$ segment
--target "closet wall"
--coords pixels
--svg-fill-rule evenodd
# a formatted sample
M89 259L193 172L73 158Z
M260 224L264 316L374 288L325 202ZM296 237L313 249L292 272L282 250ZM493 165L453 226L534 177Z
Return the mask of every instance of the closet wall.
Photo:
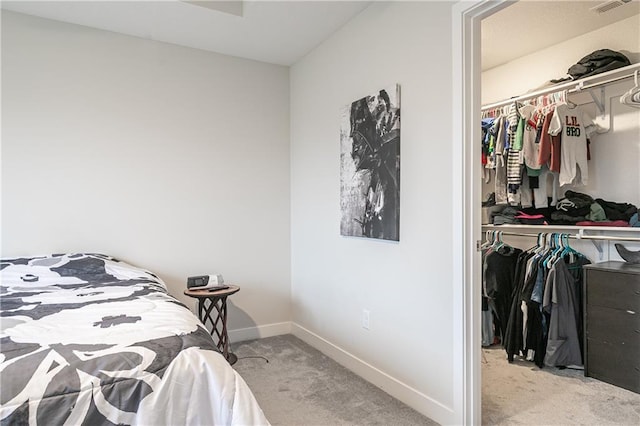
M622 52L634 63L640 63L640 14L613 24L482 72L482 103L487 104L523 94L540 86L551 79L564 77L568 68L585 55L597 49L608 48ZM640 207L640 120L640 110L620 104L619 97L633 86L633 79L606 86L607 102L611 102L612 119L610 132L596 135L591 144L591 160L589 164L589 181L587 186L564 186L560 188L559 197L568 189L588 194L595 198L619 202L628 202ZM592 242L572 240L572 244L579 248L593 260L620 259L612 243L601 243L602 255ZM570 99L584 108L592 117L596 117L596 107L588 93L570 95ZM530 247L535 241L530 237L509 237L508 241L520 247ZM489 184L483 184L483 199L494 190L493 177ZM629 247L640 247L638 243L624 243Z
M640 14L615 23L522 57L502 65L483 71L482 76L482 104L499 101L528 91L535 88L552 79L564 77L568 68L588 53L598 49L607 48L624 53L632 63L640 63Z

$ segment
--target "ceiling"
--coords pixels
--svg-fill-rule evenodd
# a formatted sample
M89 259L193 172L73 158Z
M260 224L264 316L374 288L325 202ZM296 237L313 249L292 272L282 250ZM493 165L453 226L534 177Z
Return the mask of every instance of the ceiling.
M601 14L591 12L590 8L607 2L609 0L591 1L553 1L523 0L507 7L499 12L488 17L482 21L482 69L486 70L558 43L584 34L626 18L640 14L640 0L634 0Z
M371 1L196 1L159 0L151 1L80 1L2 1L2 8L31 15L209 51L287 66L296 62L372 3ZM590 8L607 1L555 1L521 0L482 21L482 69L486 70L566 40L640 13L640 0L633 0L629 3L602 14L591 13ZM509 47L504 48L506 39Z
M2 1L2 9L148 39L282 65L291 65L303 57L370 4L370 1L187 1L166 0L162 1Z

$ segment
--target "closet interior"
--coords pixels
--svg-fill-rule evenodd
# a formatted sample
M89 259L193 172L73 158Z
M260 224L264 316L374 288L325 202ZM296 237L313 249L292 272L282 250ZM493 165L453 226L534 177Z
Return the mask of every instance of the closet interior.
M640 264L630 263L640 257L640 80L640 4L624 5L599 23L594 6L603 2L574 2L572 7L556 2L518 2L483 20L483 55L481 124L482 201L482 347L501 350L503 364L519 362L544 371L569 369L640 395ZM624 55L630 63L581 78L568 78L568 69L586 55L604 48ZM520 39L513 34L534 38L540 34L540 21L547 19L547 32L560 31L553 43L517 52ZM568 22L582 17L584 29L571 37L552 22ZM535 13L542 16L514 23L513 19Z

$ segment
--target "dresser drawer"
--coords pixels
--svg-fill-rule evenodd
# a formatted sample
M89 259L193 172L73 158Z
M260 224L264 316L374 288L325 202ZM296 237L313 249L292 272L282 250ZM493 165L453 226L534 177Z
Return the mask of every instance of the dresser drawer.
M635 392L640 393L640 359L637 352L634 353L628 350L621 345L613 345L608 343L596 342L589 338L587 340L587 356L585 366L585 375Z
M626 311L604 307L587 305L586 319L587 323L585 328L587 338L595 342L610 343L608 344L623 346L625 350L632 351L640 357L640 312Z
M617 309L634 311L640 314L640 275L623 273L615 273L599 270L587 269L586 280L586 303L590 305L607 307Z

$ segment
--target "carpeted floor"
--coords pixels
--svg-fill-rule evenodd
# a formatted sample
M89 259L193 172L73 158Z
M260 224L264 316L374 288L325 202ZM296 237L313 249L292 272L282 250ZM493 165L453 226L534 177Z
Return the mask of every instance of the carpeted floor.
M251 388L268 419L275 425L434 425L437 424L349 371L292 335L284 335L233 344L232 350L240 359L234 366ZM538 369L532 362L517 360L509 365L503 348L497 347L483 348L482 373L482 425L640 425L640 395L591 378L585 378L581 370ZM270 363L260 358L241 358L264 355Z
M268 419L274 425L377 425L412 426L437 424L340 365L292 335L283 335L268 338L231 344L231 349L240 358L234 367L249 385ZM244 358L242 357L261 356L268 358L269 363L259 358Z
M497 347L483 348L482 371L482 425L640 425L640 395L612 385L590 378L586 378L581 370L562 370L546 367L540 370L532 362L516 360L509 365L504 349Z

